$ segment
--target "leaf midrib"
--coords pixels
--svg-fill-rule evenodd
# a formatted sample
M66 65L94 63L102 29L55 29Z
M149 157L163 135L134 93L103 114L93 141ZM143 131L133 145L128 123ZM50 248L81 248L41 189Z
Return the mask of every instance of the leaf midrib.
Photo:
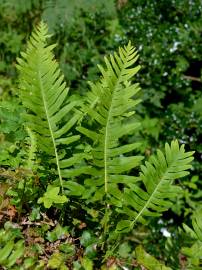
M57 169L60 183L62 191L62 194L64 190L63 187L63 182L61 174L61 172L59 164L59 159L56 145L52 128L50 121L50 120L48 112L48 108L45 96L44 92L45 93L42 80L42 76L40 71L37 72L38 78L38 80L40 84L40 89L44 106L46 118L48 123L49 130L50 132L51 138L53 145L56 161ZM40 68L40 65L39 66Z
M132 223L132 228L142 214L147 207L150 203L155 194L162 182L165 178L166 174L168 173L170 169L176 161L178 158L179 153L178 152L177 158L173 160L169 167L168 166L164 174L161 178L158 184L152 193L150 197L147 201L142 209L136 217L134 221Z
M111 113L113 106L113 99L115 91L116 93L117 85L119 85L123 70L125 70L125 64L127 63L128 55L129 52L127 50L127 55L125 57L122 68L120 71L120 73L118 79L116 81L113 92L112 93L110 108L108 112L107 120L106 125L105 131L104 148L104 177L105 193L108 193L108 167L107 163L108 159L108 130L111 118Z

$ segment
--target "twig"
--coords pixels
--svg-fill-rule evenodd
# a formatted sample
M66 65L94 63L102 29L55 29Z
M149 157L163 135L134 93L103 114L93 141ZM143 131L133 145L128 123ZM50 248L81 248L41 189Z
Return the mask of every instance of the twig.
M40 225L44 224L52 226L54 226L56 225L52 222L51 221L49 222L42 221L38 222L24 221L23 221L19 224L24 225L31 225L42 226Z
M200 78L186 75L182 76L186 79L199 82L202 82Z

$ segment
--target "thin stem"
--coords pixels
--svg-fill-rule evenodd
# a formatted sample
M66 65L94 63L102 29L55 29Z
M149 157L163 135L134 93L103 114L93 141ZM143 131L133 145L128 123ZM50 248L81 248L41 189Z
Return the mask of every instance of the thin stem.
M62 191L62 195L64 193L63 182L60 168L59 163L59 159L57 149L53 132L52 127L50 121L46 99L44 94L44 90L42 81L42 77L40 72L38 72L38 77L39 79L41 92L44 105L46 116L49 128L52 141L55 154L57 169L60 183Z

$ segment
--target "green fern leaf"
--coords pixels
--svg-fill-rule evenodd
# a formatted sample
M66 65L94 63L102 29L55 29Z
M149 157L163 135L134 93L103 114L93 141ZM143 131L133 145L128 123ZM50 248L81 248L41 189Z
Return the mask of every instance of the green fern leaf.
M200 241L202 244L202 207L200 206L194 213L192 217L192 223L193 229L189 228L186 224L183 224L183 226L186 232L193 238Z
M99 66L102 76L101 80L96 83L90 83L91 90L87 96L87 104L83 106L84 114L88 114L92 121L92 126L85 127L83 126L76 128L84 135L91 139L92 143L92 153L93 159L92 164L94 168L94 178L86 180L85 184L91 191L92 200L102 199L104 195L108 195L107 197L114 203L119 205L121 193L118 187L119 183L127 184L128 179L127 172L138 165L143 158L139 156L128 156L128 154L138 147L140 144L134 143L121 146L120 140L123 136L131 133L135 131L139 124L129 117L134 114L134 108L141 101L138 99L134 99L134 96L140 89L138 84L132 84L130 80L139 70L140 66L133 67L138 57L134 47L130 43L126 46L119 49L119 55L116 53L105 59L106 68ZM96 133L94 130L96 124Z
M202 207L201 207L197 209L194 214L192 222L193 228L195 233L198 240L202 242Z
M187 256L188 257L188 261L189 269L201 269L202 261L202 209L201 204L194 213L192 217L192 223L193 229L192 229L185 224L183 224L183 226L187 234L188 234L195 240L191 247L182 247L181 252Z
M157 155L152 155L147 163L141 166L140 181L142 181L144 188L138 186L133 184L129 184L130 188L125 188L123 199L124 203L124 207L119 211L129 216L129 218L131 221L130 226L123 226L124 224L123 220L119 223L117 227L117 231L125 231L129 230L133 227L136 222L145 222L144 217L151 216L159 216L162 212L167 210L172 204L173 200L181 189L177 186L173 184L174 180L189 174L187 170L191 168L190 162L194 159L192 156L194 152L185 152L183 144L180 148L177 141L172 141L171 146L166 143L165 148L165 155L159 150L157 151Z
M47 45L48 31L46 24L42 22L35 30L29 40L26 53L21 53L22 57L18 59L18 65L17 67L20 72L19 95L24 106L27 110L26 114L24 114L24 118L28 127L35 132L38 146L40 150L45 152L49 155L53 157L53 160L56 165L61 187L63 188L63 169L71 167L74 163L78 163L79 158L83 159L83 156L75 156L71 157L71 161L65 158L65 156L60 154L58 149L60 145L67 145L78 140L80 136L71 134L71 129L81 116L79 112L75 112L75 106L78 105L78 101L67 99L68 95L68 90L59 69L58 63L54 59L52 51L56 45ZM68 177L67 172L65 177Z

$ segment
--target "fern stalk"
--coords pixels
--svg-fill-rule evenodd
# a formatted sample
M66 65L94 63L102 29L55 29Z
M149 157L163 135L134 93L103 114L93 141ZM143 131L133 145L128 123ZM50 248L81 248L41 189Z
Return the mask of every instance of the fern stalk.
M40 82L40 86L41 94L44 106L46 117L48 124L48 125L50 132L52 142L54 150L56 162L58 174L61 187L62 191L62 193L64 192L62 176L61 177L61 172L59 163L58 152L56 146L55 139L54 137L52 128L49 117L47 105L44 93L45 91L43 87L43 83L41 79L41 75L39 71L38 73L38 81Z

